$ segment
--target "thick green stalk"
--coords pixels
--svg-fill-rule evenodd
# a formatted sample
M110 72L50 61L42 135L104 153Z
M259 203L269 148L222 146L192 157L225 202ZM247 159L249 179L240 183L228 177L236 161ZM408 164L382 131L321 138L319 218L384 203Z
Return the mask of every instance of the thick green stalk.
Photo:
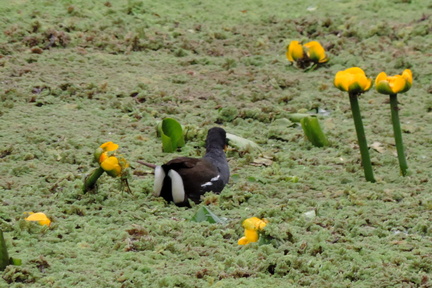
M354 93L349 93L350 103L356 131L361 154L362 163L366 180L371 182L375 182L373 171L370 159L368 147L362 121L360 110L358 102L358 94Z
M10 260L8 254L2 230L0 228L0 271L3 271L6 267L6 266L10 264Z
M105 172L101 167L94 169L89 175L88 174L84 180L83 192L85 193L91 191L95 188L96 184L96 182L101 175Z
M403 141L402 138L402 134L399 117L399 111L397 98L397 94L391 94L390 97L390 101L392 121L396 146L399 163L400 168L402 176L406 176L408 167L405 156L404 151Z

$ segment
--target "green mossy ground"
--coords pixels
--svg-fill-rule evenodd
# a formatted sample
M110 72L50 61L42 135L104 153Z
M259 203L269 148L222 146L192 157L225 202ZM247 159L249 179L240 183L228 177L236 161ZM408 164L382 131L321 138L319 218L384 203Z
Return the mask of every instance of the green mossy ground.
M432 202L431 185L432 73L431 56L432 8L427 0L307 1L57 1L1 0L0 8L0 227L3 231L10 256L23 259L23 266L8 266L0 275L0 287L221 287L432 287ZM202 156L205 131L216 125L224 127L228 132L259 143L263 152L231 150L227 152L233 177L220 196L207 195L203 204L220 217L228 218L226 224L197 223L189 221L199 207L179 208L152 196L153 177L150 170L134 161L162 163L176 156ZM413 89L399 96L400 111L410 175L404 178L399 175L387 98L371 90L360 98L368 144L381 143L377 150L370 150L377 183L367 183L364 178L347 94L335 89L332 83L335 72L358 65L372 78L382 71L394 76L409 67L414 73ZM117 180L105 176L100 177L98 194L82 194L83 177L95 167L92 154L97 147L107 141L119 143L121 152L131 163L131 195L120 192ZM289 40L320 41L329 53L330 62L316 70L306 73L290 65L284 55ZM321 124L331 143L329 147L317 148L308 143L300 126L283 119L301 109L330 111L329 115L320 117ZM188 141L181 151L171 154L162 153L160 140L156 136L156 123L168 115L189 128ZM269 245L236 245L242 234L241 220L254 216L270 220L265 233L272 239ZM54 221L49 228L26 222L23 215L25 211L44 212ZM304 215L314 209L316 217ZM293 175L299 177L297 184L291 181Z

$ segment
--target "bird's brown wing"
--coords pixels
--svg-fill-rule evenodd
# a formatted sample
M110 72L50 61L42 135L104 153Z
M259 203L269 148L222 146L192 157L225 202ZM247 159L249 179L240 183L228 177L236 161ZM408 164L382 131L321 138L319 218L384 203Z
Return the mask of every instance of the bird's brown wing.
M202 185L208 183L214 178L219 175L219 171L211 162L206 159L200 159L188 157L180 157L170 161L166 164L169 168L174 170L182 177L184 186L185 192L190 199L197 203L199 202L202 194L209 191L208 187Z
M180 169L185 168L190 168L188 169L195 167L198 161L199 163L200 159L196 158L188 157L179 157L170 161L165 164L167 166L171 169L173 169L177 171Z

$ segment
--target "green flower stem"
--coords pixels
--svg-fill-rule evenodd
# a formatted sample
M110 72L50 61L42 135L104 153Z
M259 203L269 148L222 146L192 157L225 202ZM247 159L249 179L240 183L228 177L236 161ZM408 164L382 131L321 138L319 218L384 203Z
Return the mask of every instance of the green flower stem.
M0 271L3 271L6 267L6 266L10 264L10 260L8 254L2 230L0 228Z
M397 94L391 94L390 97L390 101L392 121L396 146L399 163L400 168L402 176L406 176L408 167L405 156L404 152L404 148L400 123L399 116L399 111L397 98Z
M88 174L84 180L83 192L85 193L91 191L95 189L96 183L98 179L105 171L100 167L93 170L89 175Z
M368 147L362 121L362 119L358 102L358 93L349 93L351 108L355 126L359 145L361 154L362 163L366 180L371 182L375 182Z

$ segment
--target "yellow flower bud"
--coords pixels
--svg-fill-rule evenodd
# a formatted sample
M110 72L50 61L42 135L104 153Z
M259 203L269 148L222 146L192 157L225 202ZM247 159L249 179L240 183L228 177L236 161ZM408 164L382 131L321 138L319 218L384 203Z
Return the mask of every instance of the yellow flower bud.
M286 56L289 61L291 62L295 62L300 59L304 57L304 53L303 48L299 41L291 41L287 48Z
M319 42L315 41L311 41L303 45L306 51L306 53L310 60L315 63L324 63L328 61L330 59L326 57L326 55L325 50Z
M384 72L379 73L375 81L376 90L382 94L389 94L387 95L401 93L408 91L412 85L412 73L410 69L405 69L401 75L389 76Z
M255 242L257 242L259 238L259 231L263 230L267 224L267 220L264 219L262 220L256 217L252 217L243 221L242 225L245 229L245 233L244 231L245 236L239 239L238 242L239 245L243 245Z
M107 173L109 175L113 177L117 177L121 175L122 169L122 167L120 166L118 158L114 156L109 156L111 157L108 157L100 164L101 168L105 170Z
M334 85L340 90L355 94L359 94L368 91L372 86L372 79L368 78L365 73L361 68L357 67L353 67L345 70L337 72L334 79Z

